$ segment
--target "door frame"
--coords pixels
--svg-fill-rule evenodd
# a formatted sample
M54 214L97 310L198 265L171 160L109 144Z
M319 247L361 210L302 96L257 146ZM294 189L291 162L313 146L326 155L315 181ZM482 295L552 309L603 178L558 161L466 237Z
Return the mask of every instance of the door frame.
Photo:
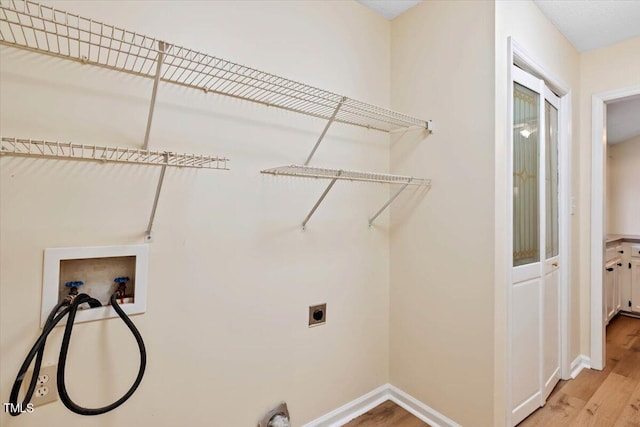
M606 104L610 102L624 99L632 96L640 95L640 87L638 85L599 93L592 95L591 182L591 216L590 235L591 239L590 300L590 362L591 368L600 370L604 368L606 357L605 335L606 331L605 322L602 315L603 303L603 296L605 245L605 219L606 157Z
M562 268L559 276L560 298L560 373L562 380L571 378L569 346L569 325L571 310L570 288L571 278L571 220L571 153L570 149L573 134L572 129L572 94L571 87L546 68L511 37L508 37L508 69L507 80L508 84L507 101L507 148L506 152L507 170L507 191L513 191L513 176L511 172L513 167L513 81L512 68L514 64L537 77L543 79L548 87L560 97L560 106L558 128L563 130L558 141L559 187L559 221L560 229L559 240L560 254L559 261ZM507 384L506 405L506 417L508 426L512 424L511 379L511 337L510 330L513 319L512 304L512 293L513 271L512 262L506 262L507 292L507 319L506 380ZM513 251L513 231L512 226L513 204L512 197L507 197L507 230L506 237L507 257L511 259Z

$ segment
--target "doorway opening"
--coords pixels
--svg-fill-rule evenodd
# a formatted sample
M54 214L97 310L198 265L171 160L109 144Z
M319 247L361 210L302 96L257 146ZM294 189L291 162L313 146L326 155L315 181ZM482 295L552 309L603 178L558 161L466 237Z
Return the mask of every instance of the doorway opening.
M640 169L633 165L634 148L640 147L640 87L636 86L594 95L592 103L592 182L591 219L591 368L603 370L606 363L606 325L618 313L640 313L640 261L635 262L633 248L640 243L640 219L632 205L640 199L640 191L633 183L633 177L629 177L627 186L624 182L618 183L621 174ZM637 264L637 285L634 290L634 274ZM637 157L636 162L640 161L640 148Z

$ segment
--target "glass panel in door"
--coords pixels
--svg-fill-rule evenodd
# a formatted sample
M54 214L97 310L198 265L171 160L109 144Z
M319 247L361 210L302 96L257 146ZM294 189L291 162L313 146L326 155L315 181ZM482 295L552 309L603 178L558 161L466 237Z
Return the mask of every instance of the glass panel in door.
M533 91L517 83L514 83L513 170L513 267L540 262L539 209L539 185L538 181L539 159L539 121L540 95Z
M545 179L546 183L546 260L558 256L559 252L558 195L558 111L550 102L545 101L546 145L546 175Z

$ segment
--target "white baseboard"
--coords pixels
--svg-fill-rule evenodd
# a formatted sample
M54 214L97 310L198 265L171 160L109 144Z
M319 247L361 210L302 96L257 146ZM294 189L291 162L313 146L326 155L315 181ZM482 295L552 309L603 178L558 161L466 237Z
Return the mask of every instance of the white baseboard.
M461 427L457 423L406 393L391 384L385 384L366 394L304 425L303 427L340 427L386 401L390 400L414 415L418 418L434 427Z
M585 355L578 355L571 363L570 367L571 373L571 378L574 380L583 369L590 369L590 358Z
M459 424L408 394L399 389L394 386L389 384L389 390L390 400L403 408L421 420L434 427L461 427Z
M304 425L303 427L338 427L343 425L374 408L389 399L388 396L388 389L389 385L385 384L362 396L324 415Z

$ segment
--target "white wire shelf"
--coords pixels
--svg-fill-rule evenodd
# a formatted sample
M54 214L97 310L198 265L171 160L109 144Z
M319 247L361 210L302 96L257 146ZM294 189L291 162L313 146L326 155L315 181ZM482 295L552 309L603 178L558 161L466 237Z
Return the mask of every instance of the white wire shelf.
M344 170L295 165L291 165L262 170L261 173L267 174L307 178L326 179L330 180L330 182L301 224L304 231L308 222L334 185L338 180L359 181L392 184L401 184L401 187L391 197L368 221L370 227L379 215L410 185L431 188L431 180L407 176Z
M262 170L261 173L267 174L297 177L359 181L394 184L423 185L430 185L431 181L428 179L418 178L407 176L376 173L314 167L294 165L285 166Z
M191 168L228 170L227 158L221 157L158 151L143 150L134 148L107 147L94 145L76 144L68 142L55 142L40 140L0 137L0 155L6 155L55 159L63 159L121 163Z
M149 78L254 102L328 120L384 131L414 128L431 130L431 122L346 97L302 83L235 63L190 49L163 42L157 39L52 8L35 2L18 0L0 0L0 44L21 48Z

